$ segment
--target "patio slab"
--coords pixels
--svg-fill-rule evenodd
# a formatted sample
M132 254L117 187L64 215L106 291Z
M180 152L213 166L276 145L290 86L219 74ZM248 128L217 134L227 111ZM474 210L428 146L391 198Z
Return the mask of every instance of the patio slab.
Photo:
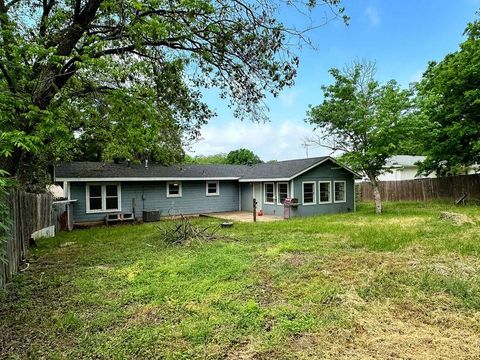
M231 221L246 222L253 222L253 216L252 212L233 211L235 212L223 212L203 214L199 215L201 216L217 218ZM270 215L256 216L257 222L263 222L276 221L283 220L283 217Z

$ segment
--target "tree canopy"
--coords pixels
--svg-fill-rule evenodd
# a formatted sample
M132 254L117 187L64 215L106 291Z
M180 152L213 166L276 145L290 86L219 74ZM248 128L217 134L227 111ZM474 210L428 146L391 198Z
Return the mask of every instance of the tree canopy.
M354 169L366 175L374 187L377 214L382 212L380 195L378 188L378 176L385 171L384 167L388 158L402 152L402 142L414 135L415 130L413 118L411 114L412 106L411 91L402 89L396 82L392 80L385 84L380 84L374 77L376 69L373 62L357 62L343 70L331 69L330 73L334 79L334 84L327 86L323 86L324 99L321 105L310 107L307 120L319 130L320 134L311 140L335 152L343 154L341 159Z
M262 161L258 155L254 154L251 150L243 148L238 149L229 152L226 157L226 164L251 165L262 163Z
M480 162L480 20L469 24L465 32L467 38L460 46L458 51L448 55L439 63L431 62L423 76L422 81L417 85L418 93L418 104L422 115L427 122L428 129L425 147L427 158L421 168L426 173L434 171L441 175L453 173L462 168Z
M257 164L262 162L259 157L250 150L242 148L241 149L233 150L228 153L220 153L212 155L198 155L193 157L188 155L185 158L184 162L190 164L241 164L248 165Z
M200 155L194 156L186 155L184 161L185 163L190 164L226 164L226 158L227 154L225 153L217 153L219 154L207 155Z
M212 87L218 88L222 97L229 99L237 117L259 120L265 115L263 101L267 93L278 94L281 89L293 84L299 59L291 52L291 40L304 38L303 31L287 28L274 17L282 3L268 0L259 2L236 0L197 1L129 0L0 0L0 154L2 167L25 183L37 181L47 165L58 159L128 157L135 161L148 157L166 164L178 161L183 155L182 144L198 135L199 128L214 114L202 100L201 89ZM306 12L318 5L326 5L333 16L343 16L338 0L290 2L292 8L302 7Z

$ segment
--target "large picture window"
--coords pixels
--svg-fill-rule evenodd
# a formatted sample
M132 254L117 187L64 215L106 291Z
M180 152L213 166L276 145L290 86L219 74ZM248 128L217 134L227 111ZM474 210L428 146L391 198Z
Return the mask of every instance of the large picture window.
M303 182L302 185L302 201L304 205L311 205L316 204L316 190L315 192L316 187L316 183L312 181L313 182Z
M331 182L329 181L320 181L319 184L319 203L322 204L327 203L331 203Z
M86 184L86 213L121 211L121 203L120 196L121 198L120 184Z
M182 183L180 182L167 182L166 187L166 196L169 197L182 197Z
M284 182L280 182L278 183L277 184L277 200L278 204L283 204L285 200L289 195L288 196L289 188L288 183Z
M274 195L275 197L274 190L274 183L264 183L264 203L267 204L274 204Z
M217 181L207 181L206 184L206 196L215 196L219 195L219 182Z
M338 203L345 202L346 202L346 182L344 181L335 181L334 184L334 202Z

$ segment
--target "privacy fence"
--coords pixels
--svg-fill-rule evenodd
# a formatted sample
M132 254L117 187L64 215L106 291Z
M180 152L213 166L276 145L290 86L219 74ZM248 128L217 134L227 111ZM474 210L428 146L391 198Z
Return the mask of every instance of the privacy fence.
M386 181L380 182L380 190L383 201L421 201L441 199L455 200L459 199L462 195L467 194L467 199L473 199L480 200L480 173L473 175L464 175L444 177L396 181ZM373 189L370 183L364 182L359 184L358 194L359 200L366 201L373 200Z
M50 226L54 225L54 220L52 214L52 196L48 194L35 194L27 193L17 190L11 190L6 199L10 209L10 218L5 221L9 225L9 229L6 233L6 242L0 243L3 248L0 254L6 254L4 261L0 261L0 289L4 288L7 282L11 279L12 275L19 271L22 264L26 261L27 257L30 240L32 233Z

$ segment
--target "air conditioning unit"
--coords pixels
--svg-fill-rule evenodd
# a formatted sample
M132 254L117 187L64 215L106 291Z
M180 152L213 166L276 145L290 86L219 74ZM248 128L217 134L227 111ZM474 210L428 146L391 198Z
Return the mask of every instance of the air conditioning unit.
M143 221L146 222L152 222L159 221L160 219L160 211L158 210L144 210L143 213Z

